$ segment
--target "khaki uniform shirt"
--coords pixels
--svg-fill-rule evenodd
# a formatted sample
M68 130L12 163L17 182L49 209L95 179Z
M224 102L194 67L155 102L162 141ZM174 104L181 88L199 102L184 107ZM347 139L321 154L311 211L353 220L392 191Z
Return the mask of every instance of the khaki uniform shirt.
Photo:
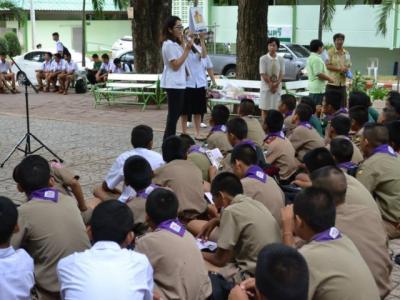
M318 242L320 241L312 241L304 246L299 250L306 260L309 269L310 277L308 300L376 300L380 299L378 289L368 267L356 247L350 239L344 235L337 240Z
M194 219L207 210L207 203L204 197L203 183L202 174L198 167L193 162L186 160L174 160L159 168L154 171L153 183L162 186L171 188L175 193L179 202L179 215L185 219Z
M208 136L207 141L207 145L208 149L213 149L218 148L223 153L225 153L232 149L232 147L229 142L226 133L222 132L213 132Z
M350 68L352 64L351 63L350 55L348 51L343 48L343 52L339 54L339 50L338 52L335 47L331 47L327 52L328 52L328 59L327 64L331 64L335 67L346 67ZM330 77L334 79L334 83L328 83L335 86L344 86L346 83L346 79L345 74L339 72L329 71L328 74Z
M208 158L206 154L202 153L193 152L189 154L187 158L188 160L193 162L200 170L202 172L202 176L203 180L208 182L210 181L209 176L209 169L211 166L210 160Z
M375 210L364 206L344 203L336 207L336 227L352 240L370 269L372 274L379 289L380 295L382 298L390 292L391 286L390 274L392 269L392 265L387 244L387 239L386 232L382 224L381 217Z
M345 173L347 184L346 199L346 203L349 204L361 205L366 206L372 209L378 213L380 213L378 206L372 195L365 187L361 182L352 176Z
M296 151L296 156L301 162L305 154L311 150L320 147L324 147L324 141L323 139L314 128L309 129L303 126L297 126L294 130L292 134L289 139L293 146Z
M355 164L359 164L360 162L364 160L364 158L360 150L354 142L350 140L353 146L353 155L351 161L351 162ZM339 135L334 138L350 139L348 137L340 135ZM327 149L330 150L330 144L327 144Z
M41 288L51 292L58 292L60 289L57 277L56 267L59 260L75 252L80 252L90 248L90 242L80 213L75 200L60 193L57 203L50 200L33 199L25 203L18 208L19 215L18 220L19 232L12 236L11 244L16 248L23 248L33 257L35 264L35 277L37 285Z
M142 197L137 197L137 196L128 200L127 205L131 210L133 214L135 224L140 223L144 223L145 221L146 212L145 208L146 204L146 199Z
M227 250L233 250L233 262L238 268L240 272L245 272L254 275L258 253L264 246L272 243L281 242L280 228L276 221L266 207L261 203L243 195L237 195L233 200L230 205L223 210L221 217L219 229L219 236L217 244L219 248Z
M356 177L374 196L377 202L383 218L384 220L395 223L400 223L400 161L399 157L394 157L387 154L377 153L365 160L359 167Z
M66 167L59 163L54 162L50 162L50 169L51 175L54 179L54 184L55 182L54 188L58 190L63 194L71 196L72 194L68 186L70 186L74 181L79 179L79 175L74 175L69 168Z
M265 135L265 134L260 122L257 117L249 116L244 116L243 119L246 123L248 128L248 131L247 138L253 141L259 146L262 146L264 141Z
M293 115L292 115L285 117L284 122L284 128L285 134L287 137L291 137L290 136L293 132L296 127L296 124L293 124L292 121Z
M152 265L154 272L154 281L160 293L162 299L184 299L203 300L208 298L212 291L211 284L201 253L196 244L194 237L187 231L185 233L183 237L162 229L158 229L155 231L147 234L137 240L136 245L136 250L146 255Z

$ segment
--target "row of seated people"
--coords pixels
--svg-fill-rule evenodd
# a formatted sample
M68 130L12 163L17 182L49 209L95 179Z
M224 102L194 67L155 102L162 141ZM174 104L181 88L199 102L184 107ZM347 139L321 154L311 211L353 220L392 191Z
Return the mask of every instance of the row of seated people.
M11 67L12 66L10 62L6 60L6 55L4 54L0 54L0 92L1 94L9 92L14 93L14 94L19 92L16 88L16 83L15 74L12 72Z
M91 84L102 83L106 82L108 78L108 74L113 73L119 74L132 72L132 66L122 62L120 58L116 58L111 62L108 54L104 53L101 57L101 61L97 53L92 55L93 67L91 70L87 69L87 79Z

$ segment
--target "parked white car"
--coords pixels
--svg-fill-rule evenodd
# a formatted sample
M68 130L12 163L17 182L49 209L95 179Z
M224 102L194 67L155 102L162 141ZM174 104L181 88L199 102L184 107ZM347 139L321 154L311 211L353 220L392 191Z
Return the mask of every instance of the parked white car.
M14 57L15 62L17 63L23 72L25 72L31 82L35 85L37 84L36 75L36 70L40 69L44 61L45 53L52 52L52 50L42 49L39 49L30 51L18 56ZM78 67L78 74L85 74L85 68L82 67L82 54L77 52L70 51L72 60L77 63ZM13 63L12 67L12 71L16 74L17 82L21 85L24 79L24 74L18 70L18 69ZM90 59L86 58L85 62L87 68L93 68L93 63Z
M133 41L132 36L124 36L116 41L112 46L112 58L116 58L122 55L120 54L125 51L132 51L133 45Z

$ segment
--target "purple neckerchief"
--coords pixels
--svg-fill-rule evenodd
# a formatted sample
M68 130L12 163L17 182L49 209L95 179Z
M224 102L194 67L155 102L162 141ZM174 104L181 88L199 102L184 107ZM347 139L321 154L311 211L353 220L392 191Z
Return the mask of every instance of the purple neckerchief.
M350 162L341 163L337 165L337 167L346 169L347 170L351 169L356 167L357 165L350 161Z
M170 232L178 235L182 238L186 230L183 224L177 219L169 219L171 220L167 220L159 224L157 228L160 229L164 229Z
M387 144L384 144L377 147L373 150L373 154L380 153L388 154L394 157L397 157L397 155L392 147Z
M255 165L251 165L247 171L245 175L246 178L252 178L260 181L264 183L266 183L267 179L267 175L259 166Z
M293 111L289 111L285 113L284 112L284 116L285 118L292 115L293 113Z
M330 121L337 116L341 115L342 114L348 114L348 110L345 108L343 107L341 108L337 111L334 113L330 115L327 115L326 118L329 122Z
M59 193L57 190L50 188L43 188L33 192L30 194L28 199L30 200L34 199L45 200L49 200L54 202L58 202L58 199Z
M283 139L285 139L285 135L283 131L278 131L280 132L270 132L266 137L264 140L268 140L271 137L277 137Z
M136 196L142 198L147 199L147 197L148 197L150 193L156 189L161 188L158 185L152 184L151 185L144 189L145 190L139 191L138 191Z
M336 227L332 227L324 231L313 236L312 239L314 241L318 241L318 242L334 240L338 239L342 237L340 232Z
M237 144L236 144L234 148L235 148L242 145L247 145L251 146L255 151L256 149L256 145L253 141L249 139L246 139L241 141Z
M204 148L199 145L194 145L190 147L188 152L189 154L192 153L203 153L203 154L207 151Z
M215 125L217 126L213 126L211 129L212 134L214 132L221 132L226 133L227 129L225 125Z
M305 128L312 129L313 128L311 124L308 122L301 122L300 121L299 126L307 127Z

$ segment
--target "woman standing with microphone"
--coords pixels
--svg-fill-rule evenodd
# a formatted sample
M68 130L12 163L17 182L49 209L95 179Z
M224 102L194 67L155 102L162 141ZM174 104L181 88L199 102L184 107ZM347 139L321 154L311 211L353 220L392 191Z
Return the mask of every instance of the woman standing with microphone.
M168 104L168 112L164 136L164 140L168 137L176 134L176 130L177 122L181 114L183 109L186 85L186 80L189 75L189 71L186 65L186 60L193 45L193 43L189 40L185 47L183 43L183 27L180 18L171 15L166 21L162 32L163 36L162 55L164 66L160 84L166 91Z

